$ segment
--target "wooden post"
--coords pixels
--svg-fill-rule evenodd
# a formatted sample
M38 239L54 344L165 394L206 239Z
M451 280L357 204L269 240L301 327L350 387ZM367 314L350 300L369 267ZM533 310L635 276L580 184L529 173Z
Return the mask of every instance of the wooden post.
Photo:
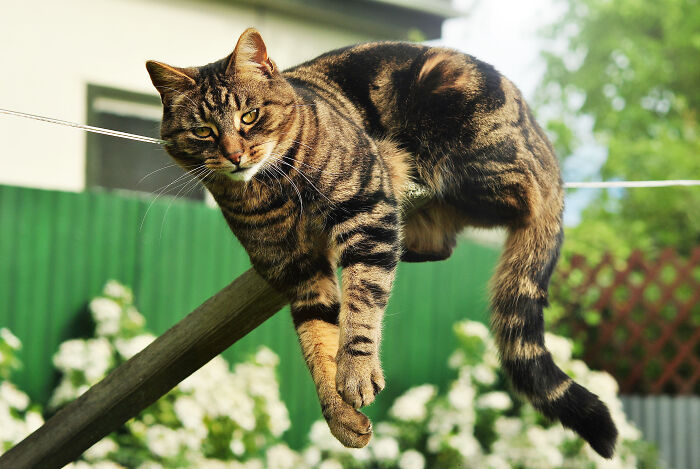
M59 468L74 460L96 442L116 429L166 393L184 379L263 322L284 306L287 300L251 269L205 302L138 354L123 364L77 399L66 406L37 430L0 457L0 469Z

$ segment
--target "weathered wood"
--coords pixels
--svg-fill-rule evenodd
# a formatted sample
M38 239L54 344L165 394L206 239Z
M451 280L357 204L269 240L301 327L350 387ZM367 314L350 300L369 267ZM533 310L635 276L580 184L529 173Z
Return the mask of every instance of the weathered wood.
M59 468L74 460L93 444L122 425L217 355L265 321L286 304L286 299L251 269L205 302L177 324L167 331L141 352L120 366L80 397L65 407L31 435L0 457L0 468L14 469L35 468Z

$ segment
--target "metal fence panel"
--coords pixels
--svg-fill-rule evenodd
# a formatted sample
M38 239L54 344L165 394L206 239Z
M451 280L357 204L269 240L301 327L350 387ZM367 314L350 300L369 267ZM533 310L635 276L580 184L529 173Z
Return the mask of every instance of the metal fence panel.
M672 469L700 469L700 396L651 396L623 395L622 399L625 411L630 420L642 431L644 438L656 444L662 460Z

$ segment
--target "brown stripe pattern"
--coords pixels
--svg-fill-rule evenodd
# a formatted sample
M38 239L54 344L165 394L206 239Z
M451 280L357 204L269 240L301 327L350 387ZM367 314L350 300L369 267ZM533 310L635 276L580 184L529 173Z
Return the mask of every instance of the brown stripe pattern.
M346 446L364 447L372 436L370 420L356 410L371 403L385 385L379 358L382 316L388 301L398 262L434 261L449 257L464 226L505 226L510 233L492 285L492 325L500 350L502 363L513 384L542 413L579 432L602 456L611 457L617 433L606 406L560 371L545 348L542 309L547 303L547 288L562 240L563 191L554 151L515 86L488 64L453 50L403 43L370 43L333 51L281 73L269 56L259 33L251 28L242 34L232 55L202 67L178 68L155 62L146 64L153 81L164 103L162 134L174 159L202 181L216 199L230 227L246 249L256 270L289 298L294 324L326 418L334 435ZM409 184L425 187L430 198L418 207L405 200ZM340 285L336 274L339 267L343 269Z

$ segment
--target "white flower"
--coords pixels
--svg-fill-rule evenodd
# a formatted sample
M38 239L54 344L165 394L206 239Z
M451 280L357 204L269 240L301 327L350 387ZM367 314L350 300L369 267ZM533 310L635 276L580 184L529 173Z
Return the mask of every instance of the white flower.
M324 461L319 465L318 469L343 469L343 467L341 463L334 459L328 459Z
M166 458L171 458L176 456L180 450L180 440L176 431L162 425L158 424L147 428L145 436L147 445L151 452L159 456Z
M55 408L78 397L78 393L76 388L68 377L64 377L54 391L49 401L49 408Z
M29 404L29 397L24 393L18 389L11 383L7 381L3 381L0 385L0 400L5 402L12 408L22 411L26 409Z
M315 466L320 462L321 458L321 452L318 448L314 446L310 446L303 452L302 456L305 463L309 466Z
M498 454L490 454L485 457L484 462L486 469L502 469L507 468L512 466L500 455Z
M282 401L278 400L269 401L266 408L269 418L269 429L273 436L280 437L291 425L287 408Z
M481 448L479 443L471 433L459 433L454 435L448 440L448 444L453 448L458 451L464 460L467 461L473 459L481 454Z
M462 349L457 349L452 353L448 359L448 366L454 369L459 368L463 366L467 363L466 357Z
M457 330L462 334L468 337L475 337L485 341L489 338L489 332L487 327L483 324L479 322L466 320L461 322L456 325Z
M98 338L86 341L87 346L85 352L87 354L85 366L83 370L88 383L93 384L103 378L112 364L112 358L113 350L111 345L107 339L103 338Z
M3 443L7 442L13 444L21 440L26 435L26 431L21 420L15 418L12 414L10 407L7 403L0 400L0 451L2 451Z
M121 299L126 302L132 302L132 295L130 290L120 283L114 280L109 280L106 284L103 290L104 294L109 297Z
M550 352L555 362L562 363L569 362L572 356L573 342L565 337L549 333L545 333L545 343L546 347Z
M399 454L399 446L397 440L391 437L381 437L373 441L372 446L372 450L376 458L380 460L393 460L397 458Z
M121 356L126 359L130 359L149 345L155 340L155 336L148 334L143 334L129 339L116 338L115 343L115 347Z
M489 338L486 344L486 349L483 355L482 362L487 366L493 369L500 369L500 362L497 348L494 342Z
M512 438L519 434L522 430L523 423L520 419L512 417L500 417L496 419L494 424L494 428L497 434L502 438Z
M86 341L78 339L64 341L59 347L59 349L53 358L54 365L61 371L66 373L72 370L82 370L85 366L86 361L85 344Z
M120 328L120 321L122 313L122 307L116 302L108 298L99 297L90 302L90 308L94 320L96 324L96 332L98 336L109 336L117 334Z
M105 437L96 443L82 454L86 459L90 461L94 461L106 458L109 453L114 452L118 450L118 446L110 437Z
M203 423L204 415L204 411L200 405L191 396L181 396L176 399L173 406L175 409L175 414L185 428L196 429L204 428L206 434L206 429Z
M27 434L31 433L43 425L44 421L42 415L39 413L34 411L30 411L25 414L25 420L26 430Z
M481 408L494 409L492 410L504 411L508 409L512 406L512 401L507 393L500 391L494 391L485 394L479 397L476 402L476 405Z
M54 356L53 361L55 366L66 375L73 371L82 371L85 375L89 383L93 384L104 376L112 363L112 348L108 340L104 338L98 338L96 339L80 340L78 339L66 341L61 344L58 351Z
M453 383L448 394L448 400L451 405L457 409L462 410L472 409L476 390L465 380L458 380Z
M132 327L139 328L143 327L145 324L145 320L144 316L140 314L136 308L132 307L128 307L126 311L126 317Z
M263 462L257 459L252 459L247 461L242 465L242 469L264 469L264 467Z
M392 416L400 420L409 421L420 421L426 418L427 413L426 404L436 395L436 387L432 385L427 384L410 389L395 401L389 412Z
M617 381L609 374L605 372L599 372L595 371L589 373L585 380L582 380L590 391L600 396L602 400L617 400L618 386Z
M234 455L239 456L243 455L245 451L245 446L242 440L238 439L232 439L232 440L229 446L230 449Z
M411 449L404 452L400 457L398 465L400 469L425 469L425 459L423 455L419 452Z
M11 348L18 351L21 347L21 342L15 335L11 333L9 329L5 328L0 328L0 338Z
M567 367L570 375L575 379L580 380L584 378L591 372L587 365L581 360L572 360Z
M255 360L258 364L266 366L273 367L277 366L279 362L279 358L273 351L268 348L263 346L259 348L255 356Z
M268 449L266 453L266 469L295 469L299 468L301 462L298 454L291 450L290 448L283 444L278 444Z
M471 372L473 379L478 383L487 386L493 385L498 377L492 368L483 364L478 364L472 368Z
M376 434L386 436L399 437L400 432L400 428L392 423L388 422L378 422L373 426Z

